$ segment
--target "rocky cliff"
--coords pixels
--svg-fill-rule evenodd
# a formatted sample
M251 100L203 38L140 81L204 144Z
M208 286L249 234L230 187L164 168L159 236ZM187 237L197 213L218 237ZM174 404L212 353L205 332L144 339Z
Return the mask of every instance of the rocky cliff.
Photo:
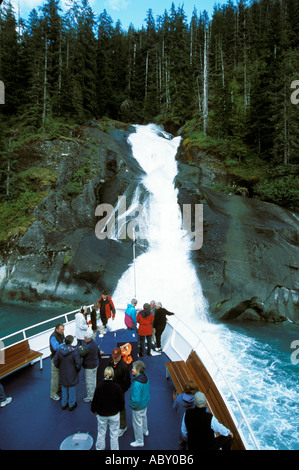
M55 302L76 306L91 303L98 299L103 288L113 291L119 278L132 260L131 241L127 239L121 243L111 239L99 240L94 233L98 218L95 214L96 207L102 203L115 205L119 195L126 195L129 201L142 173L131 153L127 140L128 132L134 132L134 128L110 127L109 132L96 123L92 123L65 139L57 139L35 143L35 152L38 156L38 166L56 171L56 175L46 196L34 209L34 220L25 234L10 240L1 253L0 287L2 301ZM185 163L182 152L178 155L179 173L176 179L180 204L204 204L204 232L202 249L190 252L212 313L224 321L240 319L250 319L268 321L282 321L287 318L299 323L298 299L298 220L292 213L277 206L239 195L224 195L209 189L212 183L225 177L225 173L216 160L204 154L198 156L198 163L195 167Z
M102 289L112 290L123 272L132 258L130 242L118 243L110 239L99 240L94 233L98 219L95 214L96 207L102 203L115 205L118 196L126 193L129 197L141 172L131 154L130 148L126 141L128 133L135 129L111 128L109 132L96 123L91 123L88 127L78 129L69 139L57 139L36 143L35 148L39 167L55 169L57 177L46 197L34 209L34 221L25 234L10 241L1 254L1 297L3 301L57 302L76 306L91 303L99 298Z
M192 251L191 255L203 287L203 291L209 302L211 312L222 321L239 320L259 320L273 322L279 322L288 319L294 322L299 322L298 300L299 300L298 284L298 219L296 215L281 207L248 197L238 190L241 195L231 194L227 195L215 192L211 188L215 182L220 181L228 177L217 159L204 154L199 154L197 166L184 163L185 159L181 151L178 157L180 170L176 182L179 192L179 204L203 204L203 218L204 224L203 245L200 250Z

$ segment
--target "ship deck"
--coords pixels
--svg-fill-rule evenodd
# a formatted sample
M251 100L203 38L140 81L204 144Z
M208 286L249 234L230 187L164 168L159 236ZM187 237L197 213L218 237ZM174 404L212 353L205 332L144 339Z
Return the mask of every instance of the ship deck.
M93 445L91 450L94 450L97 434L97 423L96 416L90 413L90 404L82 401L86 395L84 369L80 370L80 380L77 386L77 408L71 412L67 409L62 411L60 402L50 399L50 386L51 362L49 358L43 360L43 370L39 369L39 362L15 372L2 380L6 396L10 396L14 399L5 407L0 408L0 450L59 450L61 444L68 436L80 432L89 433L93 439ZM148 416L149 436L145 438L145 446L137 450L177 450L177 431L176 415L172 407L173 401L172 397L173 385L166 379L165 368L165 362L169 361L165 354L150 357L146 356L142 358L147 367L146 371L149 377L151 398L148 408ZM129 443L135 440L132 426L131 411L128 405L129 395L129 390L126 395L127 425L128 429L119 440L119 449L135 451ZM109 441L107 432L106 450L110 449Z

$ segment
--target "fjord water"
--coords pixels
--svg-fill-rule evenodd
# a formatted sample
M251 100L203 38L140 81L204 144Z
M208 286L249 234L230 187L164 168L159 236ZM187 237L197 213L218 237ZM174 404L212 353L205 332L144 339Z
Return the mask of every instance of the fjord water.
M135 263L130 266L120 279L113 296L115 303L121 307L136 294L139 307L153 299L160 302L169 310L176 313L192 330L196 332L212 354L231 385L248 419L261 449L298 449L299 436L298 429L298 408L299 398L297 378L299 365L294 365L291 361L291 345L294 340L299 339L299 328L294 325L269 325L250 323L239 326L228 326L214 323L209 315L208 306L202 292L201 284L189 259L190 241L186 233L182 228L182 220L177 201L177 191L174 187L174 179L177 173L176 153L180 142L180 137L174 138L152 124L147 126L136 126L136 132L130 135L129 140L134 156L146 174L141 183L148 192L148 198L143 204L137 227L137 252L139 243L146 239L149 247L146 252L136 257ZM137 186L136 194L128 213L134 215L141 189ZM234 407L233 402L228 398L229 403ZM220 382L219 386L225 388Z

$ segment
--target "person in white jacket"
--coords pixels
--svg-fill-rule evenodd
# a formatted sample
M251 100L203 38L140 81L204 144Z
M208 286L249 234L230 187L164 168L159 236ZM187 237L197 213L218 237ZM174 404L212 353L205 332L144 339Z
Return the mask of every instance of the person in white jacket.
M85 335L88 329L87 318L87 307L83 305L80 312L79 312L75 315L76 325L76 336L78 343L79 347L81 345L84 340Z

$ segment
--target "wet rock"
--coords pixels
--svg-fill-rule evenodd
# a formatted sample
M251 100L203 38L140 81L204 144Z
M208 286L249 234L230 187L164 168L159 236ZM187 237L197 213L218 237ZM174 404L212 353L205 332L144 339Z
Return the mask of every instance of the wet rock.
M111 129L110 133L105 132L95 123L88 127L80 129L80 133L66 142L58 139L37 144L36 156L41 166L55 169L57 176L56 182L49 193L33 212L35 220L24 236L11 242L10 249L3 253L1 265L3 266L0 285L1 298L5 301L23 301L37 303L44 301L67 303L75 305L91 303L98 299L103 287L111 292L132 259L131 241L123 241L121 250L119 241L108 239L100 240L96 237L95 228L99 219L95 214L96 207L103 203L115 206L119 196L126 195L129 204L137 181L142 172L131 153L131 149L127 142L128 131L122 129Z
M205 168L204 160L201 160L201 172L194 167L179 163L181 171L176 181L179 192L178 199L181 207L185 204L203 204L203 244L202 249L191 251L191 257L202 285L204 294L209 303L210 309L214 317L222 321L233 321L242 319L249 315L257 320L274 322L288 319L299 323L298 294L298 261L299 257L298 238L298 218L286 209L251 198L217 193L208 188L206 184L212 181L212 177L206 178L210 171L210 161ZM252 303L254 298L259 299L260 309Z

